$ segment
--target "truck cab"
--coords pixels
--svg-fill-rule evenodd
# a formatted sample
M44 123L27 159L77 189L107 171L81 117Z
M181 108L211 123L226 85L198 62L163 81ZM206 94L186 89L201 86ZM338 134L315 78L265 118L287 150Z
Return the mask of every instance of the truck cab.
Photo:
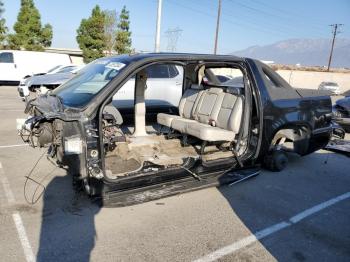
M24 125L21 134L34 146L49 146L48 157L59 164L70 166L75 180L80 181L88 194L99 197L105 203L123 205L141 202L191 190L237 182L258 174L262 163L277 171L283 169L285 160L278 152L283 154L283 145L286 141L292 144L292 151L303 156L327 145L331 132L331 102L329 97L294 89L269 67L253 59L228 56L185 54L141 54L101 58L88 65L73 78L52 92L28 103L26 112L32 116ZM172 106L156 113L156 118L147 119L147 93L149 89L150 68L159 68L163 65L174 66L182 70L181 85L182 94L176 109ZM130 80L134 79L133 113L131 119L112 101ZM173 99L170 86L162 81L161 98ZM226 75L227 79L222 80L222 75Z

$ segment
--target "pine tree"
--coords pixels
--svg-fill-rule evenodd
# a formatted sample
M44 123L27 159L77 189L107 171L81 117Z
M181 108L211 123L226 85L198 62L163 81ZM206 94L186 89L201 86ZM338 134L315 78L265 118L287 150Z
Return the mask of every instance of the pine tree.
M79 46L83 53L84 62L89 62L94 60L100 57L104 56L104 51L106 48L104 31L104 27L105 17L104 12L101 11L99 6L97 4L92 11L91 17L82 20L79 27L77 30L77 35L76 39L79 45Z
M41 41L43 45L43 46L47 47L51 46L52 42L53 33L52 26L49 24L44 24L46 25L42 28L41 37Z
M35 6L33 0L21 0L21 5L20 10L17 17L17 21L14 26L15 34L11 34L9 37L9 44L11 48L16 49L22 49L40 51L47 47L51 45L52 35L52 27L48 24L42 29L40 14L38 10Z
M119 18L119 22L117 26L116 42L114 48L117 52L119 54L123 54L132 52L131 47L131 33L129 30L130 25L129 16L129 11L127 11L125 6L124 6L120 14Z
M7 33L8 29L5 24L6 22L6 21L3 17L2 19L2 14L3 14L5 10L4 11L3 5L4 5L2 1L0 1L0 49L3 49L5 45L5 41L7 36Z

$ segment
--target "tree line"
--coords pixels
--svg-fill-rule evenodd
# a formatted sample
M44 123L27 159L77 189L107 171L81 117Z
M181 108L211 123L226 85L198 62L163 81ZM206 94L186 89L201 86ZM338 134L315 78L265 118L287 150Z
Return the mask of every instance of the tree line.
M97 4L93 9L90 17L82 19L77 32L76 40L83 54L84 62L89 62L101 57L115 53L120 54L128 53L132 52L131 43L131 36L129 12L124 5L119 15L115 10L101 10ZM40 12L36 7L33 0L22 0L16 22L13 28L15 33L9 33L5 18L3 16L5 10L3 2L0 0L0 49L28 50L31 51L42 51L47 47L51 46L53 34L53 28L49 23L42 26Z
M78 29L77 30L77 35L76 39L83 53L84 61L89 62L105 55L110 55L115 52L119 54L123 54L132 52L131 43L131 38L129 12L124 5L119 15L113 10L104 10L103 12L97 4L93 9L90 17L82 20Z

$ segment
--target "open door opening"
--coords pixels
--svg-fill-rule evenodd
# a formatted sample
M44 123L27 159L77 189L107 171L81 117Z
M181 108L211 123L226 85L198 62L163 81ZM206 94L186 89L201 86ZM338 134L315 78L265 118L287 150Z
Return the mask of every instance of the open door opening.
M222 67L217 66L193 67L192 77L183 73L190 74L180 66L159 64L140 70L132 79L133 83L133 90L129 92L131 84L127 82L114 96L111 104L115 109L114 115L107 112L103 114L103 130L105 154L105 176L111 180L117 180L152 175L168 170L183 170L200 180L200 172L199 165L216 165L218 170L222 167L223 161L227 161L229 166L236 162L238 155L244 152L237 143L240 136L240 131L243 127L244 103L247 88L243 71L239 67L229 66ZM122 113L128 107L122 106L127 103L120 98L133 94L133 121L130 121L130 116ZM157 75L166 75L165 68L170 75L171 68L175 68L177 72L172 72L173 79L166 78L162 80L152 78L151 67L155 70L164 70ZM156 119L147 117L148 113L156 112ZM117 117L123 119L120 121L112 120ZM168 106L168 111L163 110Z

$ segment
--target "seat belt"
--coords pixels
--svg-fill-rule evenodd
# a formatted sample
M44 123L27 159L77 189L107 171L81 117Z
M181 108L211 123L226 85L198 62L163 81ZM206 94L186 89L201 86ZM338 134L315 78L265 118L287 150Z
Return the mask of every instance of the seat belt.
M198 86L200 86L203 79L205 75L205 67L204 65L200 67L198 71Z

